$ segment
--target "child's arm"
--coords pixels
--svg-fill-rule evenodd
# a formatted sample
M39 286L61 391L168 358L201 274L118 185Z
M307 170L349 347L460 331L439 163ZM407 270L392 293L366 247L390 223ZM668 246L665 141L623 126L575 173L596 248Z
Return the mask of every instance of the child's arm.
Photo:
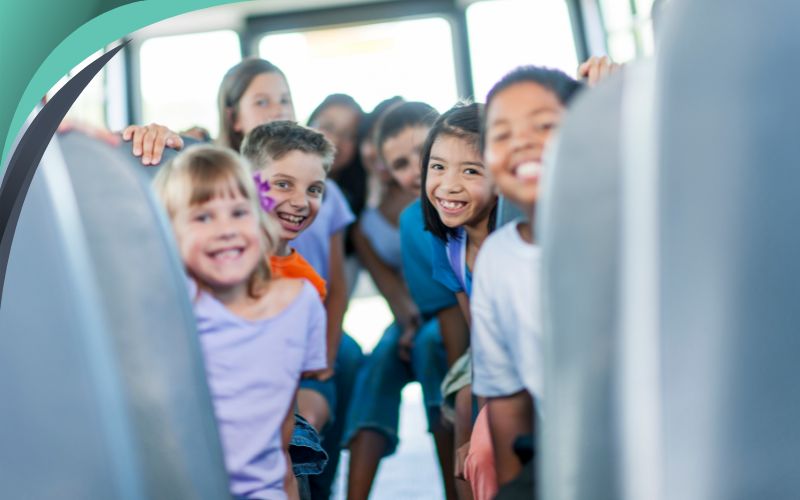
M361 262L367 270L381 293L388 303L395 318L404 329L400 343L403 351L410 350L414 334L419 325L419 313L416 306L410 296L405 283L400 274L384 263L376 253L369 242L360 229L360 225L356 225L353 232L353 240L355 248Z
M498 485L502 486L516 477L522 469L522 464L514 452L513 447L514 442L519 436L533 434L533 399L527 391L523 390L509 396L488 398L487 408L488 412L489 427L492 440L496 466Z
M142 165L159 165L165 148L169 147L180 151L184 146L184 142L179 134L162 125L151 123L153 124L143 126L135 125L131 125L123 130L122 135L123 140L132 142L132 153L136 156L141 156Z
M456 293L456 296L461 312L463 315L468 327L472 326L471 325L471 321L470 304L469 299L465 292L461 291Z
M329 269L328 292L325 307L327 314L327 325L326 334L328 369L324 375L316 377L322 381L333 376L333 370L342 335L342 323L348 300L348 294L344 268L345 268L344 245L344 230L341 230L331 236L330 241Z

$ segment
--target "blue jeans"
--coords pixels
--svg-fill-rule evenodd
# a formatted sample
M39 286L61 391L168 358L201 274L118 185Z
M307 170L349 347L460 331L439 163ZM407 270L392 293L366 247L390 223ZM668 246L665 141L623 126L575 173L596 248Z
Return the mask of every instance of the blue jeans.
M344 442L348 444L359 430L368 429L380 432L388 439L389 445L384 456L394 453L398 442L399 411L402 391L406 384L417 380L421 385L430 431L438 425L442 400L441 383L447 371L446 357L437 320L433 319L425 323L416 333L410 363L403 362L398 356L398 341L403 331L397 323L390 325L358 374L348 414Z
M295 476L320 474L324 469L328 461L328 457L321 444L320 437L314 428L299 414L295 413L295 422L289 447L289 452L292 462L293 472Z
M328 462L321 474L309 476L309 484L312 498L316 500L323 500L329 498L340 456L342 436L344 429L347 413L357 374L364 360L364 356L358 344L349 335L344 334L341 341L335 364L335 375L331 380L321 383L314 381L307 381L317 383L301 383L301 387L316 390L325 396L329 403L331 410L331 419L322 432L322 446L328 457ZM328 397L332 390L335 394L333 398Z

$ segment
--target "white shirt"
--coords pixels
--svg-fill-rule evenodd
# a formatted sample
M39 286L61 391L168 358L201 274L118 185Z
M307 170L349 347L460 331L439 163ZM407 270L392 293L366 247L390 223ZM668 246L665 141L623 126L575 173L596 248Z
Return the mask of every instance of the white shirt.
M510 395L525 389L540 401L543 385L543 355L540 294L540 251L537 246L526 242L521 238L517 228L519 221L513 221L496 230L484 243L478 255L475 266L471 299L473 370L473 392L477 395L487 397L497 397Z

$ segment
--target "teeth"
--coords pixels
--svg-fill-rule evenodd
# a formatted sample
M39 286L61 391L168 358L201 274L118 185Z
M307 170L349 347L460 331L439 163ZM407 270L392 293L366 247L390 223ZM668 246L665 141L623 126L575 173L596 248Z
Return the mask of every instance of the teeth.
M521 164L516 168L515 173L517 178L522 180L526 180L538 178L541 171L541 163L531 161Z
M302 222L305 218L306 217L301 216L297 216L289 214L283 213L279 213L279 217L284 220L285 220L294 224L298 224Z
M459 209L466 205L466 203L446 200L439 200L440 205L444 208L446 209L453 210Z
M217 260L231 260L237 258L242 253L242 249L235 248L231 249L215 252L212 257Z

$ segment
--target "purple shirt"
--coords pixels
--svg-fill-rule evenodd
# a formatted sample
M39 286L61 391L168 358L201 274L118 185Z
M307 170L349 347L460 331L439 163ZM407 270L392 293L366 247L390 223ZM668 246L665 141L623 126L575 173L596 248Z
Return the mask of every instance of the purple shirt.
M322 204L316 218L311 225L289 244L294 248L310 263L321 277L327 281L329 281L330 239L333 235L344 229L354 221L355 217L339 187L334 181L328 179Z
M232 494L248 498L284 499L283 483L286 467L281 441L281 425L290 408L302 372L326 368L325 337L326 316L318 294L311 284L305 282L296 299L277 315L263 320L251 321L235 315L210 294L202 291L193 303L200 340L204 355L206 373L222 443ZM190 281L190 296L195 297L196 285Z

